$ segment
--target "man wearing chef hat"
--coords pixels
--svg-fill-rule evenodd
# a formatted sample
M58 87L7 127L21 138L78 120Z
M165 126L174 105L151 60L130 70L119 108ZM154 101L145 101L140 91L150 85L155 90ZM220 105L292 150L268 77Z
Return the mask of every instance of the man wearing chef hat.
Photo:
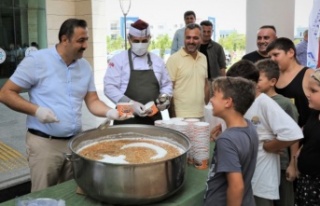
M146 124L153 125L155 120L162 119L160 111L162 111L168 108L170 104L170 98L172 95L172 84L164 62L160 57L155 54L148 52L148 49L151 39L149 24L140 19L130 25L128 39L130 45L129 49L114 56L109 62L107 70L104 79L104 92L107 97L116 104L126 102L132 102L135 117L124 121L115 121L114 124ZM151 117L149 109L145 107L145 104L151 101L155 101L159 112L152 116ZM166 97L159 102L159 96Z

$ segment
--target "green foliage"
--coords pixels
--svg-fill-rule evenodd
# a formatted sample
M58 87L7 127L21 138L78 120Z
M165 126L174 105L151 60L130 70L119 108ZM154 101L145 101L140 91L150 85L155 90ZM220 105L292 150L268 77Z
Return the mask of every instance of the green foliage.
M295 45L301 42L301 39L294 39L294 41L293 41Z
M122 38L120 37L122 36L117 36L117 38L115 39L111 39L110 35L109 37L108 35L106 39L107 45L107 50L109 53L116 50L123 49L124 49L124 42Z
M223 48L229 51L234 51L245 50L246 44L245 35L243 34L238 34L237 31L233 31L235 32L229 33L231 34L226 37L222 38L219 39L219 43L223 46Z
M159 48L160 50L160 57L163 57L166 49L169 48L171 48L172 41L169 37L168 34L164 34L166 35L161 35L156 38L155 43L156 48Z

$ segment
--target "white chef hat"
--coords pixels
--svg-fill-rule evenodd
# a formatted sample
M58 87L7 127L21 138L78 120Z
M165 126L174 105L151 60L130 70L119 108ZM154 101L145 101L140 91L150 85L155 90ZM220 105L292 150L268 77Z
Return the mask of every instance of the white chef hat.
M132 23L129 29L129 34L135 37L149 37L150 35L150 33L149 24L140 19L139 18L136 22Z

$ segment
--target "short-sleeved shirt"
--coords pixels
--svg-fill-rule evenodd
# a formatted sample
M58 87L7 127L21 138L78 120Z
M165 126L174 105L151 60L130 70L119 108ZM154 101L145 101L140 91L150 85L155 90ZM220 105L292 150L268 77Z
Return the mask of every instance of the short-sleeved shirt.
M166 64L172 82L174 82L174 88L173 95L175 111L177 117L200 118L204 116L205 96L205 81L207 81L207 63L205 55L198 51L197 57L195 59L189 54L184 51L184 49L180 49L180 50L169 57Z
M283 110L291 117L296 121L294 122L298 122L298 119L299 115L296 107L292 101L288 98L287 98L282 95L278 94L276 95L271 97L272 99L276 101ZM280 155L280 158L281 170L286 170L289 164L290 161L289 152L287 148L286 150L284 150L283 154Z
M205 205L225 206L226 204L228 182L226 177L226 173L234 172L241 173L243 177L244 187L245 185L242 206L254 206L255 204L251 184L251 180L255 169L259 142L256 130L252 123L247 120L248 126L246 127L237 127L227 128L217 139L213 158L208 176L206 197L205 198Z
M43 107L50 108L61 122L55 123L48 123L44 124L40 122L36 117L28 115L27 118L27 127L38 130L51 135L62 137L74 135L81 131L82 124L81 121L81 110L83 101L88 92L96 91L91 67L89 63L83 58L77 60L68 66L57 52L56 47L54 47L47 49L43 49L32 53L23 59L23 60L18 66L15 72L10 78L10 80L19 86L28 90L29 98L32 103Z
M252 51L254 52L251 52L243 56L242 59L247 60L248 60L254 63L260 60L269 58L270 57L265 57L260 55L257 51Z
M262 92L255 100L244 116L253 123L256 127L259 138L259 147L256 168L252 180L252 184L254 195L266 199L272 200L279 199L280 170L280 156L275 153L266 152L263 148L264 141L269 141L276 138L280 141L291 141L298 140L303 138L302 130L294 120L272 99Z

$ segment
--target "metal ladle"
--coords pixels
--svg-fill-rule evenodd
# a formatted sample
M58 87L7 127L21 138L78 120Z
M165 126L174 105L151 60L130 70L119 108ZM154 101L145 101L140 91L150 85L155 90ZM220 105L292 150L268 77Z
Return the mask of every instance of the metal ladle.
M109 127L111 122L110 119L107 118L107 119L102 122L98 127L98 129L103 130Z

